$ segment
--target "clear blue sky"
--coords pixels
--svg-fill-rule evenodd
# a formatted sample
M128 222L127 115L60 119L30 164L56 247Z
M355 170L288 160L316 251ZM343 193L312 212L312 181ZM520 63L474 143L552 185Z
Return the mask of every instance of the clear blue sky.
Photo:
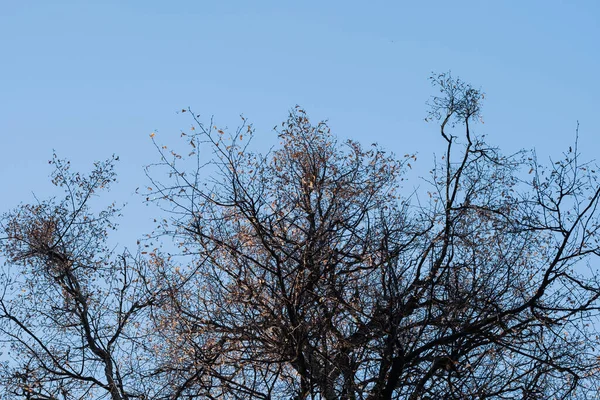
M154 211L142 206L132 194L137 186L146 186L141 166L156 160L148 134L157 129L159 141L169 144L191 125L188 118L175 112L189 106L206 117L213 115L220 126L236 127L241 112L256 124L258 143L273 143L272 127L286 118L288 109L300 103L315 120L328 118L336 135L370 143L376 141L397 154L419 151L419 163L427 171L438 138L436 127L423 121L427 98L433 93L427 80L430 71L449 71L486 91L485 124L477 126L478 133L486 133L490 141L509 151L535 146L541 154L558 154L571 143L578 119L584 158L595 158L600 146L600 131L596 120L600 107L600 2L596 1L263 1L118 1L114 0L42 1L0 1L0 133L2 141L0 211L4 211L22 201L33 201L32 192L43 198L48 192L49 159L54 148L60 156L72 159L76 168L87 169L91 162L118 153L120 184L111 193L117 200L129 202L121 243L132 244Z

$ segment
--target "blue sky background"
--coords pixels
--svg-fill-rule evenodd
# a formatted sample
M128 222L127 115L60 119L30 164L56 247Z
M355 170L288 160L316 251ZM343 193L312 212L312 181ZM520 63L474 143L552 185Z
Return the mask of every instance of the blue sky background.
M257 127L256 143L266 148L276 141L271 128L286 118L289 108L300 103L314 120L327 119L339 138L352 138L369 144L375 141L398 154L419 152L419 168L426 174L439 143L436 125L424 123L426 101L433 92L427 79L431 71L449 71L485 91L484 121L475 129L507 152L535 147L541 156L558 155L573 141L576 122L580 121L580 144L584 158L596 158L600 145L597 117L600 106L600 2L596 1L295 1L90 1L0 1L0 180L2 184L1 211L50 193L48 161L54 148L60 156L72 159L75 168L87 170L93 161L118 153L120 183L108 196L129 203L118 242L130 246L149 226L156 211L132 194L137 186L147 186L142 166L158 159L148 135L156 130L159 141L171 145L190 124L189 116L176 112L189 106L207 119L213 114L218 125L236 127L242 112Z

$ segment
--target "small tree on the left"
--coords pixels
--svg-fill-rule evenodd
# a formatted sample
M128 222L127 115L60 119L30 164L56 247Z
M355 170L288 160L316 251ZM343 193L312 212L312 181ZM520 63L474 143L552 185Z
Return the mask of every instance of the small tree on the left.
M0 277L0 337L11 361L3 363L0 368L4 398L51 399L109 398L113 400L140 399L148 396L152 379L139 380L139 375L152 369L153 357L147 356L153 343L145 328L145 317L158 299L148 276L149 265L159 259L144 259L127 251L116 255L107 245L107 236L119 211L113 203L98 213L91 211L90 202L100 190L107 190L115 179L114 166L115 158L95 163L92 172L86 176L69 171L69 163L55 157L50 162L54 167L52 178L54 184L65 189L65 197L20 206L3 217L0 223L3 231L0 252L5 261Z

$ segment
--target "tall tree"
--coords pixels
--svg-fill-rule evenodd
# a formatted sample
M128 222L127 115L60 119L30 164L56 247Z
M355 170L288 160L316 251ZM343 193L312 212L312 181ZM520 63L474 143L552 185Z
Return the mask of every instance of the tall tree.
M226 140L224 132L196 121L199 133L189 138L191 147L210 149L214 157L196 154L196 169L182 170L163 153L163 165L173 178L165 182L154 180L158 200L172 209L174 229L164 233L177 237L184 251L195 260L175 275L164 274L165 284L176 289L165 317L173 319L168 350L184 361L174 372L189 380L192 373L211 381L189 382L189 392L212 396L267 398L463 398L579 398L596 389L597 341L594 323L600 294L596 270L583 271L590 256L598 255L598 202L600 191L593 166L579 163L577 150L571 150L548 168L540 165L531 151L505 157L472 133L471 124L479 118L483 93L445 73L430 78L442 94L432 99L429 120L439 121L446 152L432 171L427 201L403 195L399 182L411 156L397 162L376 146L366 149L354 142L338 143L324 122L312 126L303 110L296 108L279 132L281 146L265 156L250 152L243 137L251 135L252 127L243 126ZM196 354L208 352L207 363L195 370Z
M58 181L69 189L65 202L24 206L4 217L3 251L9 262L4 268L0 323L4 337L20 354L2 370L7 393L14 397L47 399L92 397L178 399L209 398L256 399L499 399L592 398L598 391L597 317L600 282L591 261L598 255L598 205L600 190L594 165L581 163L576 145L548 166L539 165L533 151L504 156L472 132L471 125L479 119L483 93L446 73L430 78L441 95L431 98L429 120L438 122L445 153L433 166L425 194L408 195L400 183L415 157L408 154L399 161L375 145L366 148L353 141L339 142L324 122L312 125L303 109L295 108L278 132L281 144L265 155L252 151L253 127L245 122L232 134L202 123L195 114L193 134L184 134L187 157L157 145L161 160L147 169L151 184L149 201L158 203L166 214L153 238L179 246L177 254L165 255L156 250L146 254L116 256L102 246L111 212L94 215L85 207L89 196L112 179L111 162L100 164L88 179L62 173L65 164L57 164Z

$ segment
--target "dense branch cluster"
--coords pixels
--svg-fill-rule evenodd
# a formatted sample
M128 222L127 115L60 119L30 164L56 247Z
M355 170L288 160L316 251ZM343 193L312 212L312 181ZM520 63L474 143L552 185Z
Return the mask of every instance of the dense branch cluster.
M137 253L116 254L104 244L118 210L113 206L95 215L88 200L114 180L113 160L98 164L88 177L70 173L68 163L55 159L54 182L66 189L66 199L23 206L3 217L2 255L7 259L1 274L0 339L10 350L10 358L0 368L0 388L4 398L49 399L110 398L114 400L137 399L547 399L594 398L598 390L597 314L600 284L593 260L599 253L598 205L600 190L594 165L581 163L576 146L546 167L539 164L534 153L525 151L505 157L472 132L471 125L480 118L482 92L444 73L431 78L441 95L431 99L429 120L438 122L446 153L434 165L424 193L403 194L403 172L416 157L408 154L399 161L375 145L365 148L354 141L338 142L325 123L312 124L303 110L296 107L278 131L281 145L264 155L251 151L252 126L246 124L231 133L201 123L192 113L195 125L191 134L181 134L191 153L186 157L157 144L160 160L146 169L151 185L148 199L168 214L152 237L179 249L171 254L148 245Z

